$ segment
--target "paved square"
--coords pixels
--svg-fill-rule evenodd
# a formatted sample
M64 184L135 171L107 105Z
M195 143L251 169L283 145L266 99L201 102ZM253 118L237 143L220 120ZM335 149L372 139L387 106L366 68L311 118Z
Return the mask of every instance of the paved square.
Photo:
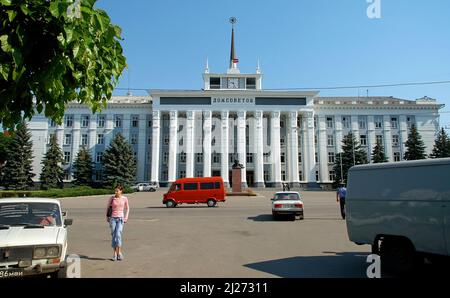
M112 252L109 227L105 217L108 196L61 199L63 209L69 211L69 218L74 218L74 225L69 228L69 253L81 255L82 259L82 277L213 277L236 278L295 277L365 277L367 265L366 258L370 251L370 246L358 246L348 240L345 222L340 218L339 205L336 201L334 192L303 192L305 208L305 220L292 221L288 220L272 221L270 196L275 192L271 190L258 191L259 197L227 197L227 201L214 208L209 208L204 205L182 205L174 209L169 209L162 205L162 194L167 190L163 189L154 193L146 192L128 195L131 207L130 218L124 229L124 250L125 260L121 262L111 262Z

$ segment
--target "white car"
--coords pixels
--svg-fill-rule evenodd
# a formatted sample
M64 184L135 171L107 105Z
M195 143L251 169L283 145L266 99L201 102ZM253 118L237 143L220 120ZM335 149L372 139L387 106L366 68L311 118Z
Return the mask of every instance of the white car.
M304 219L304 207L303 202L299 193L291 191L284 191L282 192L277 192L271 200L272 202L272 214L274 219L278 219L280 216L285 215L291 216L292 219L295 220L297 216L300 219Z
M0 199L0 279L10 277L19 277L31 275L39 275L44 274L53 277L65 277L67 246L67 233L66 226L71 225L73 220L65 219L66 213L61 212L60 202L54 199L32 198L12 198L10 199Z
M131 188L134 189L136 191L146 191L155 192L157 190L158 186L156 183L139 183L135 185Z

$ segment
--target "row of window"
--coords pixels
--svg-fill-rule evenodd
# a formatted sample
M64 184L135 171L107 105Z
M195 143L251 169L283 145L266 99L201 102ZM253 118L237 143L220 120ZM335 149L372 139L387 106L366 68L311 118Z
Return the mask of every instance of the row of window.
M64 141L63 145L71 145L73 140L73 135L71 134L65 134ZM81 146L88 146L89 142L89 135L87 134L82 134L81 137ZM104 144L105 142L105 135L103 134L97 134L96 140L96 144ZM133 146L138 144L138 134L131 134L130 138L130 142ZM51 138L55 134L50 134L47 143L49 143ZM151 138L148 138L148 144L151 144Z
M123 126L123 115L114 115L113 123L115 128L119 128ZM91 116L87 115L82 115L80 124L82 128L88 128L91 120ZM73 127L74 119L74 115L66 115L64 118L64 127ZM106 115L97 115L97 128L104 128L106 123ZM139 126L139 116L134 114L131 118L131 127L136 128ZM56 122L50 119L50 127L56 127ZM150 119L147 123L148 127L152 127L152 122Z
M374 124L376 129L382 129L384 125L384 116L374 116ZM341 116L341 122L344 129L346 128L349 129L351 128L351 116ZM367 129L367 116L358 116L358 125L359 129ZM333 129L335 126L335 117L331 116L326 116L326 127L329 129ZM399 122L398 117L390 117L390 123L391 129L397 129L399 126ZM414 121L414 116L407 116L406 121L409 128L410 128ZM317 115L315 118L315 127L317 127Z
M335 136L333 135L327 135L327 146L330 147L334 147L335 145ZM398 147L399 145L399 135L392 135L392 146L394 147ZM361 146L367 146L367 136L365 135L360 135L360 140L359 142ZM376 135L376 142L379 142L382 146L383 144L384 139L383 135ZM317 145L317 135L315 135L315 145Z
M71 152L69 151L64 151L64 162L65 164L69 164L71 162L72 156ZM95 153L95 163L102 163L103 159L103 152L100 151ZM135 160L137 157L137 152L133 152L134 154Z

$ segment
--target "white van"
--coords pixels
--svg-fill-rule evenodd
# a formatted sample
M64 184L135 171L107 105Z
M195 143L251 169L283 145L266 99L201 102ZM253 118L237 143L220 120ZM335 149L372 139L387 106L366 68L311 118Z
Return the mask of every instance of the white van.
M443 159L435 159L355 166L349 170L346 204L346 221L349 239L357 244L367 244L372 245L372 253L380 254L382 267L398 273L403 273L411 270L416 260L423 260L423 254L450 256L450 158Z

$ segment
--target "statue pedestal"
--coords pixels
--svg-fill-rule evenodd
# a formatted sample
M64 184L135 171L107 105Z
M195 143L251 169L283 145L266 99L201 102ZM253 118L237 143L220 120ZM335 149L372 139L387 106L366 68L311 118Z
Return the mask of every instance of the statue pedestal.
M232 169L232 192L236 193L237 192L242 192L242 181L241 176L242 170L239 168L235 169Z

